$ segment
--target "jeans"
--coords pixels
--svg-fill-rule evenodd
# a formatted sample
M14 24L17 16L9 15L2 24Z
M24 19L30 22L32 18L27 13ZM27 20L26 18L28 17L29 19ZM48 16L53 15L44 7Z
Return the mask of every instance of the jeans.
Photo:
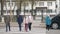
M10 23L6 23L6 33L9 29L10 32Z
M19 23L19 31L21 31L21 24L23 23Z
M31 30L31 27L32 23L28 23L29 30Z

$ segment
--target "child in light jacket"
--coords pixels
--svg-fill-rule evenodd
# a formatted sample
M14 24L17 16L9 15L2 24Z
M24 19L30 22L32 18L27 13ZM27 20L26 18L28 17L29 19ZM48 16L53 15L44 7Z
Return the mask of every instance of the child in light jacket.
M33 22L33 18L32 15L29 15L28 20L29 18L28 22L28 26L30 32L31 30L31 26Z
M25 16L24 18L25 30L27 33L28 29L28 16Z

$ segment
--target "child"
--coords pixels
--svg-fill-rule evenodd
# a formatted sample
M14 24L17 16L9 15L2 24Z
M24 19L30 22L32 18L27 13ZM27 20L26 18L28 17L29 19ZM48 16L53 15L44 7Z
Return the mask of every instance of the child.
M28 29L28 16L25 16L24 18L25 30L27 33Z

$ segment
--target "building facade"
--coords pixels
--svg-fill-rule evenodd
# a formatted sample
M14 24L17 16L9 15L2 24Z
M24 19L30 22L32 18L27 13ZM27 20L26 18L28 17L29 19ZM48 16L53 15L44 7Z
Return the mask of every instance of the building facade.
M19 9L20 9L22 15L24 15L28 16L30 12L31 13L33 14L32 15L36 18L34 19L39 19L40 17L40 20L44 20L43 19L46 15L47 14L52 15L56 15L58 10L55 9L57 9L56 6L56 0L32 0L34 1L30 0L22 0L24 1L16 0L6 0L5 2L4 0L3 7L3 14L4 16L11 15L13 19L12 20L14 23L16 20L16 14L17 16L16 10ZM1 17L0 20L1 22L5 21L4 20L3 21L4 17ZM1 7L0 9L0 15L1 13ZM0 8L1 6L1 1L0 3ZM58 4L58 3L57 2L57 4ZM32 11L33 12L31 12L31 11Z

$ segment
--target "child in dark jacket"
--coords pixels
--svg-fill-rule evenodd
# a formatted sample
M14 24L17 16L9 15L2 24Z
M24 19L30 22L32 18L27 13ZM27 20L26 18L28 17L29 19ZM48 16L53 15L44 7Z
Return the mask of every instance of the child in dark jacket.
M19 25L19 29L21 32L21 25L23 22L23 17L24 16L20 15L17 17L17 21Z

